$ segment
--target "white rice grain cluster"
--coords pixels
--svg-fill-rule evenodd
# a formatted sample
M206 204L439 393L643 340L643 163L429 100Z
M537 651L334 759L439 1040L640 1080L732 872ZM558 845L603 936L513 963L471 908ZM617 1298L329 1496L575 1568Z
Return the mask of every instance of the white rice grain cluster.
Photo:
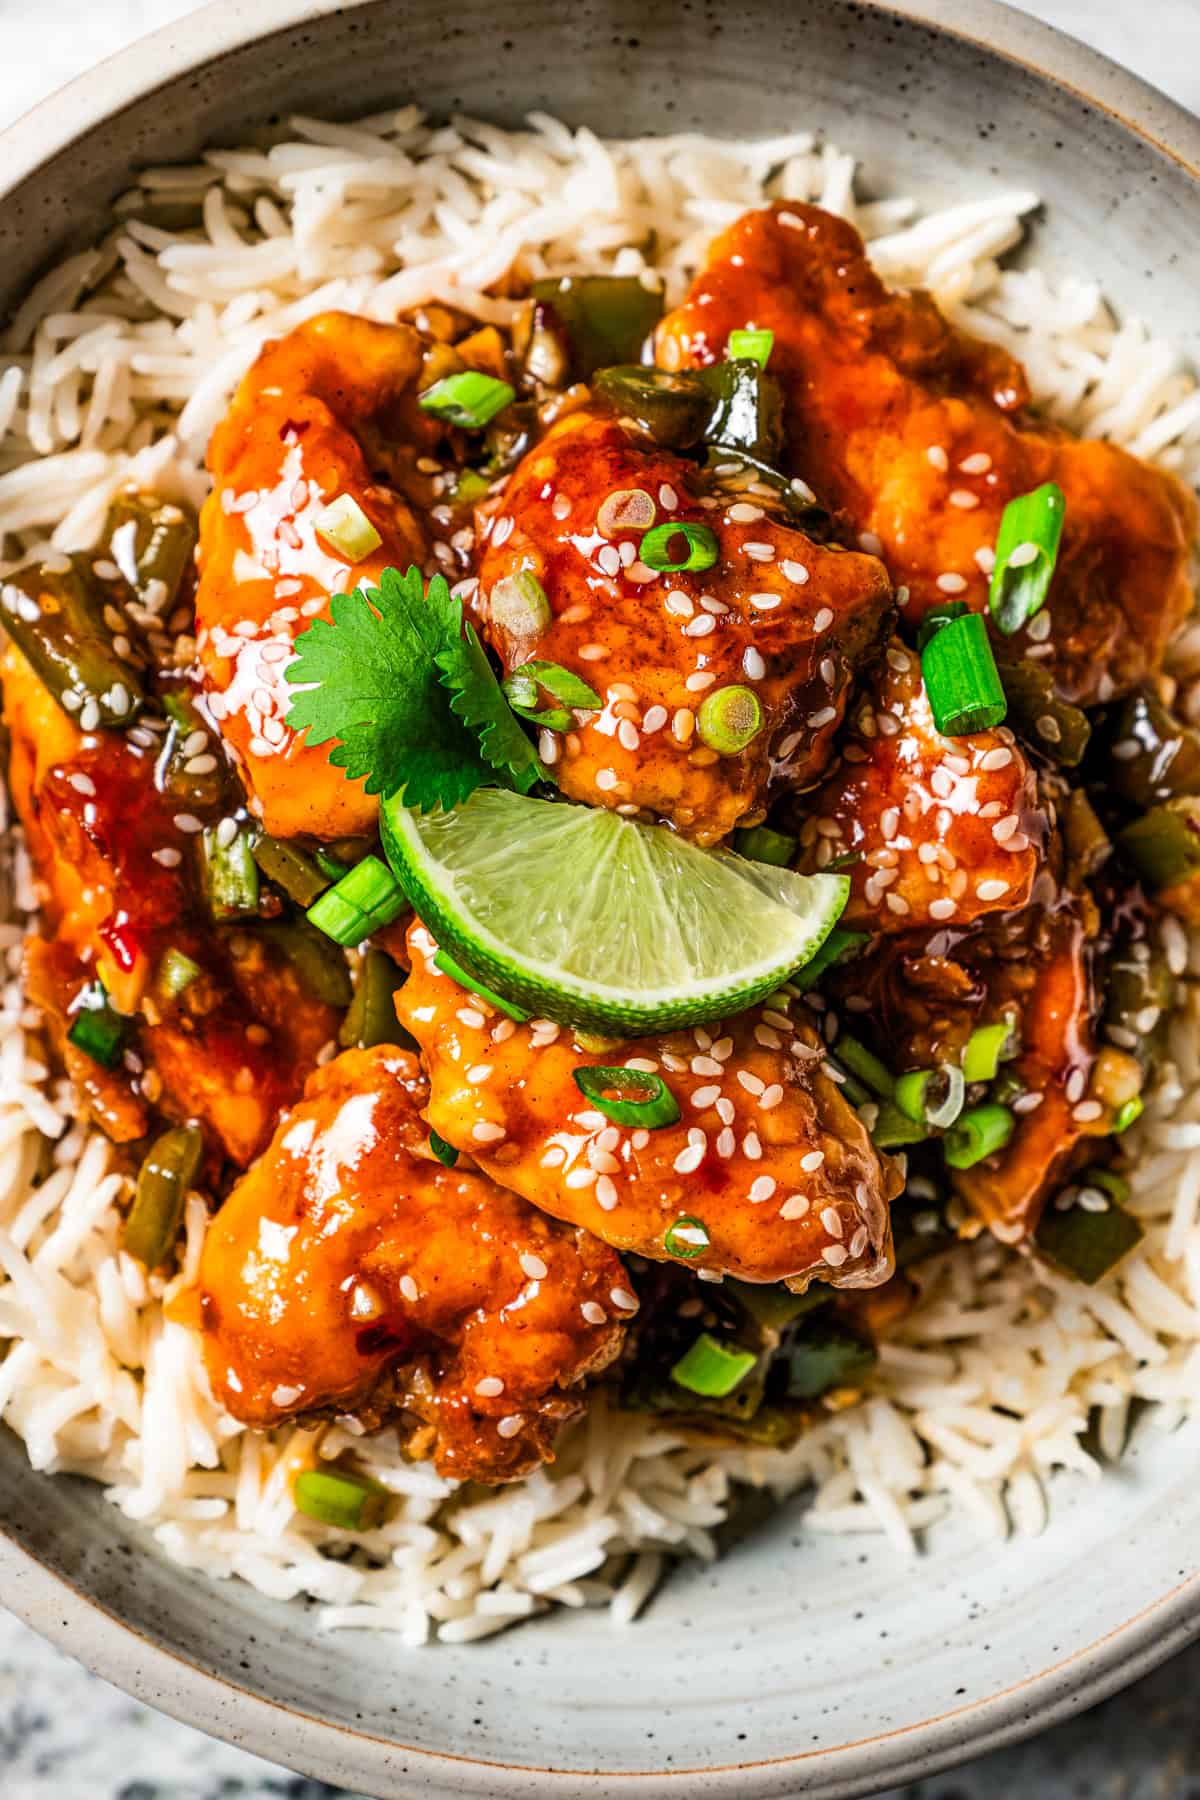
M1165 945L1186 999L1174 1021L1166 1079L1130 1141L1136 1168L1132 1205L1147 1230L1141 1250L1095 1291L1062 1282L983 1238L917 1270L921 1303L887 1344L866 1403L830 1418L788 1452L712 1452L597 1402L549 1470L480 1499L401 1459L389 1434L353 1443L398 1503L352 1558L348 1540L293 1513L290 1477L312 1448L302 1431L247 1432L212 1403L195 1337L163 1315L164 1289L121 1250L121 1185L104 1138L73 1121L70 1091L53 1078L19 980L21 923L0 927L7 976L0 1019L0 1417L23 1437L33 1467L90 1475L178 1561L279 1597L312 1596L331 1626L396 1630L407 1643L476 1639L551 1605L608 1604L617 1623L637 1614L672 1556L710 1556L739 1481L812 1492L808 1530L881 1533L908 1552L924 1527L955 1506L993 1537L1041 1529L1057 1469L1099 1479L1102 1465L1082 1441L1091 1421L1104 1459L1120 1456L1135 1402L1158 1402L1146 1418L1169 1429L1200 1391L1200 986L1200 956L1171 924ZM1005 191L923 218L909 201L855 202L853 158L800 133L744 145L683 136L610 144L541 116L520 134L461 119L435 129L410 108L340 127L297 117L275 148L212 152L195 167L148 170L103 243L56 268L31 294L0 344L0 561L93 542L112 493L129 479L196 504L204 496L203 445L262 342L330 306L384 318L437 299L504 323L515 305L491 291L510 277L593 270L661 277L674 301L715 232L767 196L811 199L855 219L888 281L928 285L956 320L1022 356L1039 399L1064 422L1200 479L1200 391L1173 351L1132 320L1117 325L1094 285L999 267L1037 198ZM1191 627L1175 650L1184 706L1200 712L1200 631ZM195 1273L206 1213L192 1200L179 1288ZM18 918L34 904L18 846L14 876ZM320 1452L336 1456L351 1440L334 1430Z

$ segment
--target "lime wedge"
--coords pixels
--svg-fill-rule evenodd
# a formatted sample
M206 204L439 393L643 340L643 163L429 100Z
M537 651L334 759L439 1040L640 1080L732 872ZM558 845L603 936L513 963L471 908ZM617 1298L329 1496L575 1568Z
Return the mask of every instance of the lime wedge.
M543 1017L624 1037L735 1014L775 989L815 954L844 908L849 884L841 874L804 875L694 846L663 827L641 825L609 811L533 799L500 789L480 789L455 811L416 814L392 798L382 810L382 838L387 855L417 914L452 957L498 992Z

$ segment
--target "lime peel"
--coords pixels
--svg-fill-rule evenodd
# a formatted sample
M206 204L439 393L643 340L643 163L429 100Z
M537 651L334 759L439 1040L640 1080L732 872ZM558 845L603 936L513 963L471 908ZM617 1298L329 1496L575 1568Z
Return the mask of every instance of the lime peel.
M418 916L445 949L475 977L539 1016L620 1036L639 1035L737 1014L772 992L813 957L840 916L849 892L848 877L826 873L811 876L696 847L660 826L647 826L600 809L535 800L502 789L480 789L452 812L416 814L392 797L382 809L381 828L385 851Z

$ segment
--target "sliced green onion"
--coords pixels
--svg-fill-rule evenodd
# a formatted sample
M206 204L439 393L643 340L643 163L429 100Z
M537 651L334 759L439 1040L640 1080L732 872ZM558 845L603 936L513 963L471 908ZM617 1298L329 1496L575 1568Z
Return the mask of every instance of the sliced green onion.
M192 958L176 948L170 948L164 955L159 967L157 984L161 992L169 998L176 998L202 974L201 968Z
M612 537L621 532L645 532L655 523L657 512L656 501L647 490L640 488L614 490L607 495L597 511L597 528L605 537Z
M669 573L706 570L718 562L719 548L715 533L708 526L686 522L671 522L653 527L642 539L639 548L639 558L646 566L659 572ZM683 560L675 560L681 538L687 547Z
M727 343L727 356L732 360L751 360L766 368L774 343L774 331L765 328L753 329L731 330Z
M832 968L857 957L869 942L869 934L834 927L810 961L790 978L789 985L801 993L810 991L824 974Z
M256 841L253 851L254 858L263 874L278 885L298 905L308 907L336 879L346 872L339 864L334 876L326 875L314 859L287 841L263 834Z
M738 1347L728 1348L708 1333L702 1333L670 1371L671 1380L689 1391L706 1397L722 1398L733 1392L757 1364L757 1355Z
M754 689L737 685L714 689L705 697L697 713L697 734L707 746L723 755L734 755L746 748L761 731L763 723L762 707Z
M1116 1136L1122 1134L1131 1127L1144 1112L1145 1102L1140 1095L1127 1100L1118 1110L1111 1129Z
M373 932L392 922L408 907L404 892L390 870L375 856L367 855L308 909L307 916L310 922L335 942L344 946L356 946Z
M711 1240L704 1222L695 1216L683 1215L670 1226L664 1236L664 1247L671 1256L686 1260L693 1260L699 1256L709 1247Z
M150 1271L156 1268L167 1258L176 1243L183 1220L187 1192L193 1187L203 1154L203 1135L196 1127L177 1127L166 1132L156 1141L144 1159L138 1174L135 1198L124 1228L124 1248Z
M495 625L517 640L531 639L541 635L551 622L551 608L542 584L530 570L522 570L496 582L490 592L488 603L490 618Z
M451 1145L431 1127L428 1135L430 1148L437 1159L448 1168L454 1168L459 1158L459 1151Z
M653 1129L678 1122L680 1110L674 1095L657 1073L607 1065L585 1065L573 1071L574 1082L586 1098L607 1117L617 1124Z
M253 833L241 828L227 844L220 841L219 828L209 828L204 831L202 840L207 898L213 918L219 921L257 913L259 900L259 880L258 867L253 854Z
M452 504L459 505L471 504L488 494L490 484L483 475L473 469L464 469L458 473L453 491L449 498Z
M989 1102L964 1112L946 1135L943 1144L945 1159L949 1166L956 1169L968 1169L1006 1146L1012 1137L1016 1126L1016 1117L1007 1107Z
M435 966L460 985L482 998L507 1016L520 1023L529 1020L533 1015L515 1003L506 999L465 970L449 953L439 948L435 956Z
M930 1128L913 1120L891 1100L884 1100L878 1105L876 1118L870 1133L872 1141L878 1149L897 1149L926 1141L930 1135Z
M837 1040L834 1050L836 1060L875 1092L884 1098L892 1099L895 1083L891 1073L882 1062L857 1039L843 1033Z
M67 1034L70 1042L103 1067L112 1068L119 1056L126 1029L126 1021L112 1006L103 984L96 980L79 996L76 1013Z
M368 1530L378 1525L385 1515L390 1497L387 1490L378 1484L339 1470L306 1470L296 1478L293 1490L294 1505L298 1512L321 1523L347 1531Z
M987 634L986 624L980 615L966 614L949 622L927 641L922 657L922 671L936 726L944 736L963 736L994 727L1004 720L1007 704Z
M1040 610L1046 599L1059 552L1065 514L1065 497L1059 485L1049 481L1030 493L1011 501L1004 510L995 548L995 564L990 583L989 601L992 617L998 629L1007 636L1016 632Z
M996 1075L1012 1034L1012 1024L1007 1020L980 1027L973 1031L964 1051L962 1066L963 1075L968 1083L991 1081Z
M514 400L516 392L508 383L477 371L465 370L444 377L418 397L421 408L449 424L466 429L481 429Z
M1093 1211L1076 1204L1062 1211L1053 1203L1044 1211L1034 1234L1037 1251L1063 1272L1087 1285L1094 1285L1143 1240L1145 1228L1118 1204L1110 1203L1101 1211ZM1080 1175L1079 1186L1096 1186L1100 1184Z
M968 614L969 610L965 602L958 600L948 600L931 606L923 617L919 626L917 640L919 653L923 653L930 639L955 620Z
M734 847L736 852L747 859L774 866L789 867L797 848L797 839L762 825L734 832Z
M315 533L350 563L360 563L382 545L382 537L353 496L343 492L315 517L314 526Z
M397 1019L394 998L406 979L405 973L386 952L373 948L367 951L360 968L352 1002L339 1031L339 1041L342 1047L371 1048L380 1044L412 1045L413 1041Z
M937 1068L907 1072L896 1079L894 1094L895 1104L906 1117L918 1124L936 1129L943 1129L952 1125L962 1111L966 1082L963 1070L956 1065L946 1064Z

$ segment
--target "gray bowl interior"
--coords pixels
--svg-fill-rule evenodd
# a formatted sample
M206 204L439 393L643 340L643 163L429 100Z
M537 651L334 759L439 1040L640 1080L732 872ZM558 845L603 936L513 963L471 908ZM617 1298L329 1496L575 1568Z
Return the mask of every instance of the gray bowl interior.
M1200 1429L1152 1442L1101 1486L1060 1480L1053 1526L1041 1539L985 1549L961 1526L938 1532L924 1561L903 1563L876 1541L801 1537L796 1507L788 1507L714 1569L681 1570L636 1630L616 1635L601 1616L564 1615L483 1645L412 1654L387 1637L320 1635L312 1613L267 1602L239 1584L213 1585L168 1566L92 1487L31 1475L16 1440L0 1431L0 1593L66 1647L156 1703L277 1758L376 1794L730 1793L738 1796L859 1793L919 1772L1091 1700L1178 1645L1197 1627L1200 1501L1192 1478ZM887 9L820 0L713 6L701 0L582 0L554 11L528 0L464 0L448 11L398 0L290 9L305 19L195 66L206 52L285 16L280 0L259 7L223 5L158 38L160 70L186 69L126 105L127 59L81 84L89 118L110 84L116 112L27 174L20 157L58 128L44 108L36 128L10 139L21 178L0 205L0 317L52 253L96 236L107 205L140 163L187 159L207 142L235 142L285 108L349 116L415 97L439 114L464 109L510 124L536 106L612 135L694 128L749 136L810 125L863 152L868 186L942 202L1000 183L1034 187L1047 202L1037 250L1051 265L1092 274L1116 300L1200 354L1194 283L1200 248L1195 176L1184 162L1103 108L1010 58ZM1027 31L996 10L933 0L933 12L990 26L1015 47ZM1060 65L1087 81L1104 67L1059 43ZM1188 130L1163 102L1160 116L1178 143ZM1154 98L1131 86L1131 104L1155 113Z

